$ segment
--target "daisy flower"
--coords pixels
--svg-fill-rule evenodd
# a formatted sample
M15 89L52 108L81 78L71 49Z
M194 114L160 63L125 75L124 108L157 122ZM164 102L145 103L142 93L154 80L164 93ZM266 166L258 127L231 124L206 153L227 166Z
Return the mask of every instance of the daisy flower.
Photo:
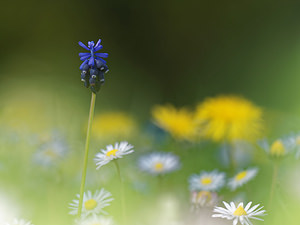
M92 215L94 216L92 216L86 219L81 220L76 224L79 225L112 225L113 223L111 218L107 218L107 217Z
M156 175L169 173L179 169L180 165L179 158L175 155L171 153L158 152L154 152L147 155L143 156L140 158L138 163L141 170L149 173L153 175Z
M102 188L101 190L97 190L93 195L91 191L89 191L83 195L83 204L82 213L83 217L93 214L94 215L100 213L106 213L103 209L104 207L109 206L111 201L113 200L111 193ZM80 195L78 194L76 195L78 199L74 199L69 205L71 210L69 214L76 215L78 214L78 210L79 202Z
M292 139L288 138L279 138L281 139L277 139L271 143L267 143L269 142L266 140L259 141L258 144L262 149L264 149L267 154L273 158L280 158L284 156L288 153L290 152L290 151L293 147L293 142L295 143Z
M154 119L154 123L159 127L172 135L175 139L182 140L188 140L190 141L195 139L196 135L196 124L194 118L194 113L190 111L185 108L180 108L178 109L171 105L167 105L163 106L156 106L152 111L152 115Z
M14 219L12 223L11 224L9 223L5 225L34 225L30 222L32 221L27 221L23 219Z
M40 146L40 147L37 151L34 156L34 161L39 164L45 166L50 166L54 164L65 157L67 153L68 149L68 148L64 141L58 140L54 141L50 141Z
M128 144L128 142L124 141L125 142L115 143L115 146L111 145L107 145L105 150L101 148L101 152L96 154L95 159L94 157L95 164L96 162L97 169L115 159L122 158L122 156L129 154L133 152L134 152L133 147L132 145Z
M225 182L225 173L214 170L215 171L208 172L204 171L199 174L200 175L195 174L191 176L190 176L189 180L190 186L190 190L193 191L217 191L224 186Z
M200 207L208 207L215 206L218 202L218 197L217 193L213 192L205 191L195 191L191 192L191 200L192 206L195 210L196 209Z
M243 185L253 179L256 175L258 171L258 169L256 168L249 168L249 169L241 171L234 176L233 178L229 179L228 185L231 190L233 191L237 188Z
M262 120L262 110L258 107L253 104L249 101L243 98L235 96L218 96L220 97L210 98L206 99L205 101L197 106L196 113L196 119L199 125L201 133L201 136L211 139L215 141L227 141L232 142L238 140L242 140L251 141L255 139L260 136L261 131L263 127Z
M229 206L229 204L223 201L223 205L224 204L226 208L220 207L215 207L213 211L214 212L218 214L213 214L212 217L217 217L224 218L229 220L233 220L233 225L237 225L238 221L242 225L252 225L252 224L249 219L259 220L263 221L263 219L256 217L259 216L264 216L266 211L264 210L260 210L264 207L259 207L260 204L254 205L256 206L251 207L252 202L248 203L244 209L243 203L239 203L237 207L236 207L234 203L232 201Z

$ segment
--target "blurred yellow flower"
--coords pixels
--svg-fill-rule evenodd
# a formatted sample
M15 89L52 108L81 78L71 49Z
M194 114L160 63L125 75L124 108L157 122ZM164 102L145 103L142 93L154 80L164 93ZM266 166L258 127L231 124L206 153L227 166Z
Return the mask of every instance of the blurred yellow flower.
M280 140L275 140L277 141L273 142L270 148L270 152L269 152L271 156L278 157L284 156L286 153L285 147L282 141Z
M220 97L210 98L206 99L204 102L199 104L196 111L196 119L199 124L201 133L204 137L209 138L215 141L227 141L231 142L237 140L247 140L249 141L254 140L259 137L263 127L262 120L262 110L258 107L253 104L249 101L243 98L235 96L218 96Z
M193 113L185 108L176 109L174 106L170 105L166 105L164 106L156 106L152 111L152 115L154 119L155 124L166 131L170 133L175 139L184 140L191 140L195 139L196 135L196 124L194 118L194 113Z
M121 112L106 112L108 113L104 113L96 115L93 122L92 129L92 135L96 138L102 139L113 138L120 138L125 139L133 135L137 132L137 125L134 119L129 115L125 113Z
M47 128L50 123L50 119L46 115L46 111L43 102L36 101L32 99L30 100L19 100L11 99L13 100L3 103L3 108L1 112L1 116L0 120L1 126L3 125L8 127L13 130L21 133L23 131L39 132Z

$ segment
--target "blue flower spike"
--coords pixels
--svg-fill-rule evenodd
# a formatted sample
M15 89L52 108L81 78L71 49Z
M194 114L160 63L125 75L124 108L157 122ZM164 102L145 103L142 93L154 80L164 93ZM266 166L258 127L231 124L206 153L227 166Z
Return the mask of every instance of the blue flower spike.
M106 62L103 58L107 58L108 57L108 53L95 53L98 51L102 49L103 47L101 44L101 40L100 38L96 44L92 41L89 41L87 46L83 43L79 41L78 44L83 48L88 51L90 52L86 53L79 53L80 60L84 62L80 65L81 75L81 79L84 83L85 87L89 88L93 91L92 92L96 93L99 91L105 80L104 74L108 72L109 71Z

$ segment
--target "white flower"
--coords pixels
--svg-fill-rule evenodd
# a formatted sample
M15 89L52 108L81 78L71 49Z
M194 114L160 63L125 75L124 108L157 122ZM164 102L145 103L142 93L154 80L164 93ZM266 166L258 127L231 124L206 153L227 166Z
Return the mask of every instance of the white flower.
M139 160L138 164L140 169L153 175L156 175L169 173L179 169L180 165L179 158L175 155L171 153L158 152L154 152L147 155L142 156Z
M269 144L267 140L265 140L265 139L258 142L258 145L265 150L267 154L274 158L277 158L282 157L289 153L291 150L293 146L293 142L291 138L279 138L281 139L276 139L276 140Z
M89 191L83 195L82 216L84 217L89 215L90 214L106 213L103 209L104 207L109 206L111 201L113 200L111 193L102 188L100 191L98 190L93 194ZM69 208L71 209L70 214L75 215L79 214L78 213L79 201L80 195L78 194L76 195L78 199L74 199L69 205L71 206Z
M123 155L126 155L131 153L134 152L133 147L133 146L124 141L125 142L115 143L115 146L111 145L106 146L106 150L102 149L101 148L101 152L97 153L94 160L96 163L97 169L115 159L122 158Z
M249 168L249 169L241 171L234 176L233 178L229 179L228 184L229 188L233 191L237 188L243 185L254 178L256 175L258 171L258 169L256 168Z
M9 223L5 224L8 225L34 225L30 222L32 221L27 221L23 219L14 219L12 223L11 224Z
M68 148L66 144L62 141L59 140L55 141L51 141L42 145L35 154L34 157L34 161L39 164L45 166L50 166L62 159L63 159L66 154L68 150Z
M217 194L218 193L206 191L194 191L192 192L191 193L191 197L192 209L197 209L201 207L210 207L215 206L218 202L219 198Z
M244 209L243 203L239 203L237 207L236 207L234 203L232 201L229 206L229 204L223 201L223 205L224 204L226 208L219 207L215 207L213 211L214 212L218 214L213 214L212 217L217 217L224 218L229 220L233 220L233 225L237 225L238 221L243 225L253 225L250 221L250 219L260 220L263 221L263 219L256 217L259 216L264 216L266 211L265 210L261 210L263 207L258 208L259 204L256 205L251 208L250 207L252 203L253 202L248 203Z
M78 225L112 225L113 223L112 219L107 217L92 215L94 216L88 217L90 218L80 220L77 224Z
M225 183L225 173L214 170L215 171L208 172L204 171L202 172L198 175L194 174L195 175L190 176L189 180L190 186L190 190L193 191L216 191L223 187Z

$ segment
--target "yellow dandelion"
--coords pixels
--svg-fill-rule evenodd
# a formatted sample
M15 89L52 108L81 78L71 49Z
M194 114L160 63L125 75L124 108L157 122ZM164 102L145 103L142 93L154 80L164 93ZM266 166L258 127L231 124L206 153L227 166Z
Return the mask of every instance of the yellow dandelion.
M196 130L196 124L194 118L194 113L193 113L185 108L176 109L174 106L170 105L166 105L164 106L156 106L152 111L152 115L154 119L155 124L166 131L170 133L175 139L184 140L192 140L195 138Z
M263 126L262 123L262 110L258 107L253 104L249 101L243 98L235 96L220 96L213 98L209 98L202 103L198 105L196 112L196 117L197 121L200 125L202 135L215 141L227 141L231 142L237 140L245 140L249 141L254 140L259 137Z
M135 121L132 117L127 114L123 112L106 112L108 113L104 113L96 115L95 115L93 123L92 131L92 135L96 138L101 139L116 138L120 138L125 139L135 134L136 134L137 129L137 125Z

